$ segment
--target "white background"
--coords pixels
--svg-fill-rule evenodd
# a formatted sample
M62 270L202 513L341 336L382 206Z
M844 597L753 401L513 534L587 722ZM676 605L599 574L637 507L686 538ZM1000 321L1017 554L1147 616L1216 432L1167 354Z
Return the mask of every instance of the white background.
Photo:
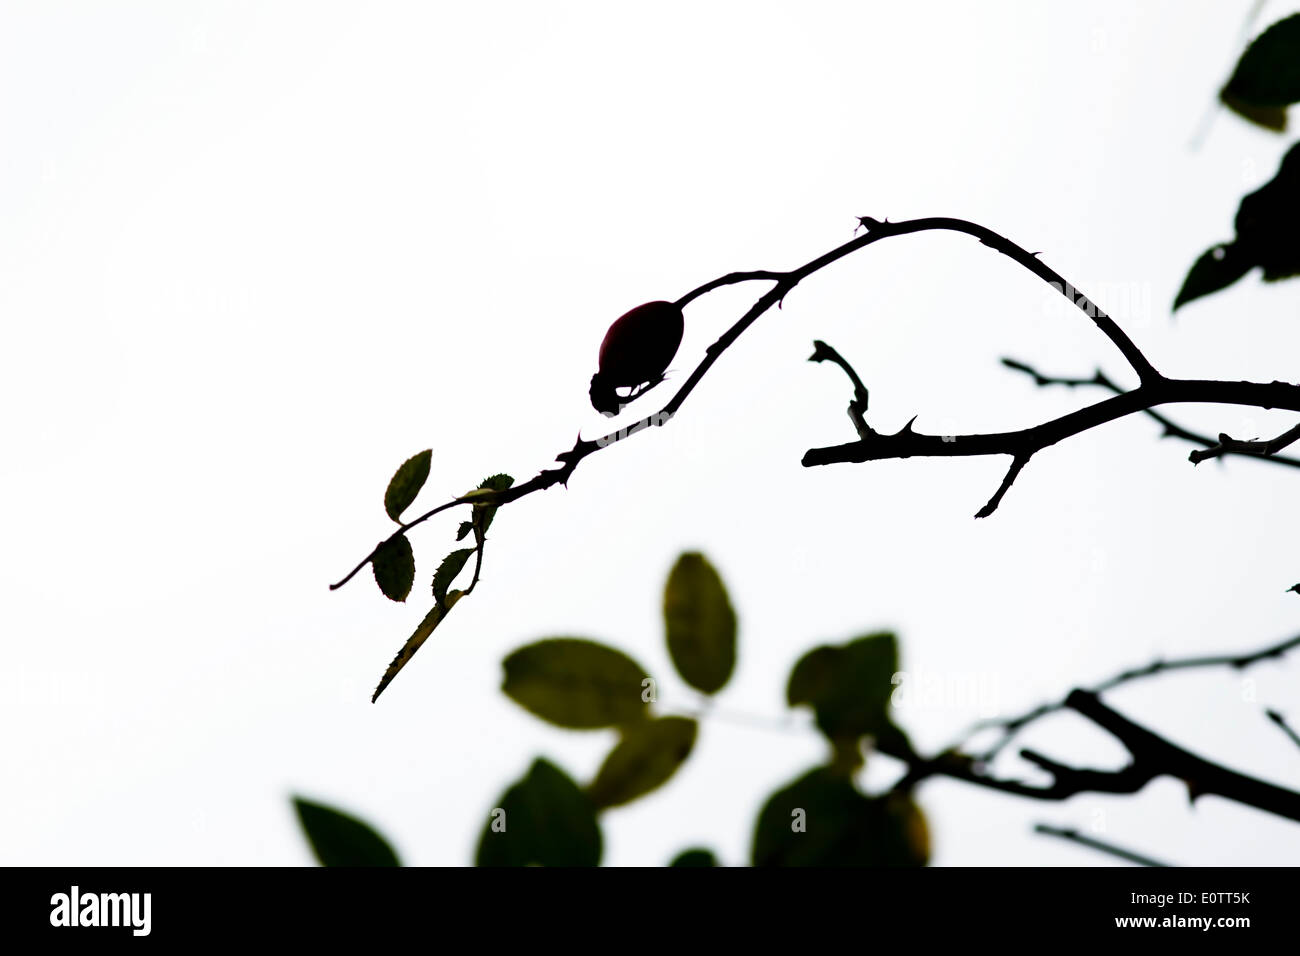
M805 449L851 439L842 375L804 360L820 336L853 361L871 389L873 425L938 433L1014 429L1056 416L1100 395L1040 389L997 363L1010 354L1052 373L1129 375L1107 340L1045 284L967 237L933 234L884 241L810 279L726 354L670 426L589 458L570 483L505 509L494 526L484 580L373 707L369 691L428 605L420 597L461 516L430 521L413 534L420 574L408 605L385 600L366 574L335 594L326 589L389 531L381 499L392 470L413 452L433 447L433 473L413 514L504 469L523 481L602 424L585 395L605 326L633 304L680 294L726 271L797 266L850 238L856 216L973 218L1033 250L1112 312L1168 375L1295 380L1300 284L1245 281L1170 318L1169 305L1191 261L1230 230L1239 197L1271 178L1288 141L1218 112L1198 150L1191 146L1239 49L1248 3L583 4L7 3L0 12L0 635L0 766L4 766L0 861L7 864L310 864L288 797L301 792L372 820L411 864L466 864L498 795L540 753L588 780L614 739L544 726L499 693L501 657L545 635L576 634L614 642L659 675L665 705L695 703L668 667L659 612L663 579L680 550L701 548L724 574L741 617L740 664L717 709L780 720L788 668L811 645L896 627L906 670L940 688L974 683L984 691L918 700L901 718L922 748L941 747L984 709L1009 714L1154 657L1254 649L1300 629L1294 532L1300 472L1246 460L1190 466L1187 448L1140 415L1096 430L1035 457L992 519L971 519L1001 479L1006 460L916 460L802 469ZM1159 780L1137 796L1039 804L938 780L922 788L938 864L1106 864L1109 858L1031 833L1037 820L1075 827L1177 864L1294 863L1300 826ZM788 734L710 719L685 770L658 794L604 816L608 864L659 864L699 842L742 864L761 800L825 754L803 713ZM1262 715L1267 704L1300 719L1295 662L1158 679L1108 695L1120 710L1206 755L1293 788L1300 787L1300 753ZM690 307L676 382L763 287L720 291ZM1069 763L1119 766L1123 750L1084 722L1061 716L1025 739ZM1283 431L1294 419L1248 409L1174 409L1186 424L1250 438ZM887 781L894 769L881 757L865 782ZM1295 6L1269 3L1256 30ZM1035 774L1012 756L1006 774Z

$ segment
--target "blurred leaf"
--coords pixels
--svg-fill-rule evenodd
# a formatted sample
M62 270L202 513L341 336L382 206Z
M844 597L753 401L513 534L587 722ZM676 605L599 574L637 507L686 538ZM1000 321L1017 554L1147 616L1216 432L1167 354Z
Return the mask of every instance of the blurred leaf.
M592 641L574 638L551 638L518 648L503 660L504 676L502 690L517 703L537 716L563 727L585 729L600 728L630 723L645 716L647 708L642 696L646 670L622 652Z
M849 780L824 767L812 770L772 796L760 812L754 835L753 862L755 866L914 866L926 864L930 854L928 830L923 813L910 798L901 794L870 798L859 793Z
M1207 251L1194 263L1177 295L1173 307L1174 311L1197 298L1216 292L1232 284L1249 272L1256 265L1233 243L1226 245L1216 246Z
M716 867L720 865L712 851L705 848L690 848L678 854L669 865L673 867Z
M1300 274L1300 143L1296 143L1285 155L1274 178L1259 189L1243 198L1235 220L1238 243L1253 262L1262 266L1264 281L1272 281Z
M664 609L668 648L675 667L689 685L707 694L715 693L726 684L735 667L737 622L723 582L714 568L701 554L692 552L681 555L669 576L664 595Z
M391 519L400 523L401 513L414 501L429 475L431 459L431 450L425 450L407 460L396 472L391 479L385 494L385 510Z
M382 592L393 601L403 602L409 594L414 581L415 567L413 552L409 541L403 533L382 543L372 559L372 567L375 579Z
M467 521L459 523L456 539L458 541L462 540L471 532L473 527L471 522Z
M814 707L818 728L841 749L850 740L884 731L890 726L888 708L894 687L893 677L898 671L897 641L892 633L882 632L864 636L841 646L822 645L809 651L794 665L787 688L787 700L790 706L809 704Z
M526 776L507 790L490 816L480 839L476 860L477 866L597 866L602 852L602 838L594 806L574 781L555 765L539 757L533 764Z
M810 650L801 657L792 670L787 687L787 704L792 707L807 703L812 705L831 694L835 684L837 667L843 652L842 648L828 645L821 645Z
M375 829L357 818L327 806L294 796L293 801L299 821L315 855L323 867L367 867L386 866L393 867L401 865L392 847Z
M606 758L593 782L586 789L596 808L602 809L630 802L666 783L691 753L697 735L697 722L689 718L670 716L641 721L623 728L621 739Z
M1300 101L1300 13L1274 23L1255 39L1244 52L1223 92L1225 101L1229 98L1256 107L1281 107Z
M1214 247L1199 258L1190 271L1175 301L1175 309L1196 298L1226 287L1256 266L1262 267L1264 281L1273 281L1300 275L1300 142L1292 146L1284 157L1274 178L1254 192L1243 197L1235 218L1236 240L1231 243Z
M439 625L461 594L459 591L451 591L447 596L445 603L436 604L427 614L411 636L399 651L387 669L372 696L372 704L414 655L432 632Z
M474 549L461 549L449 553L440 564L433 578L432 589L433 595L437 603L441 604L445 602L447 592L451 584L464 567L467 561L474 553Z

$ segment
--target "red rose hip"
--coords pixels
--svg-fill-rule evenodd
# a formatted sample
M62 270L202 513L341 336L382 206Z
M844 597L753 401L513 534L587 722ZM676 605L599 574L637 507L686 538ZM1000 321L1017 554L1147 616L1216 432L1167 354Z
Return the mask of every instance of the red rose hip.
M680 345L684 328L684 315L677 305L664 301L655 301L638 306L617 319L608 330L600 347L598 371L591 380L590 396L593 407L607 415L616 414L623 405L633 400L663 380L665 371ZM616 394L615 388L628 388L632 391L623 398Z

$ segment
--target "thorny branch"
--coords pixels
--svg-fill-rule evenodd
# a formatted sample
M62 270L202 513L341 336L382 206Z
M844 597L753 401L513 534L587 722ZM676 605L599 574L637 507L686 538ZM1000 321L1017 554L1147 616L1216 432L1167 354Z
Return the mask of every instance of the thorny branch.
M1300 436L1300 425L1271 442L1263 443L1256 442L1240 443L1221 435L1216 439L1189 430L1150 408L1143 412L1163 427L1162 437L1174 437L1199 445L1209 451L1193 451L1188 457L1194 464L1210 458L1234 455L1259 458L1290 467L1300 467L1300 460L1275 454ZM1025 363L1009 358L1002 358L1003 365L1028 375L1041 387L1056 385L1071 387L1096 386L1117 395L1124 394L1124 390L1098 369L1091 378L1078 378L1047 376Z
M661 410L595 440L578 437L572 448L556 455L559 467L544 469L532 479L497 493L491 499L455 497L402 525L330 588L339 589L370 563L383 545L446 510L475 503L501 506L567 481L584 458L650 427L668 424L715 362L764 313L777 304L804 279L839 260L880 240L924 231L962 232L1010 258L1071 300L1111 342L1137 374L1141 385L1130 391L1057 420L1018 432L971 436L925 436L911 431L910 424L896 435L882 435L869 428L862 416L866 406L866 387L841 357L824 347L854 382L854 422L859 434L858 442L833 447L812 449L802 458L805 466L927 455L1012 455L1012 466L997 493L977 516L990 515L1031 455L1065 438L1140 410L1152 415L1151 408L1171 402L1207 402L1300 410L1300 386L1274 381L1273 383L1168 380L1156 370L1119 325L1085 295L1033 254L992 230L960 218L932 217L893 223L859 217L859 227L867 232L791 271L765 270L729 273L702 285L676 300L683 307L714 289L749 281L771 281L772 286L707 350L704 358ZM1250 453L1234 446L1223 452ZM814 353L816 362L831 357Z

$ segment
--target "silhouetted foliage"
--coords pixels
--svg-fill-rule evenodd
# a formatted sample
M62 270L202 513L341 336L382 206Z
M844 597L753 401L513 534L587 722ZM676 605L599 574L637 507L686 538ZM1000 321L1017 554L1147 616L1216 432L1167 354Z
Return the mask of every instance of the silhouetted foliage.
M964 741L927 758L917 752L890 712L899 660L895 636L876 632L839 645L815 646L794 664L786 690L789 707L809 706L829 746L829 759L770 796L755 825L752 862L758 865L918 865L930 859L928 826L911 793L919 783L935 775L1038 800L1064 800L1083 792L1135 793L1159 775L1184 780L1191 800L1210 792L1287 818L1300 819L1300 794L1204 760L1130 720L1101 701L1100 692L1138 678L1193 667L1243 668L1300 646L1299 636L1251 653L1152 663L1023 714L973 729L998 728L1000 741L981 753ZM773 284L714 344L664 408L596 440L580 438L550 467L518 486L501 474L403 524L401 515L413 504L430 474L431 450L412 456L394 474L384 495L385 512L400 525L332 589L342 586L369 564L383 595L404 602L414 586L415 562L408 531L443 511L468 506L471 517L457 524L456 542L473 536L474 546L447 553L432 578L433 606L392 661L371 698L375 701L459 600L479 582L488 529L499 507L567 481L585 457L648 428L667 425L718 357L798 284L827 265L883 239L934 230L964 233L1020 265L1075 304L1122 355L1140 385L1126 391L1099 369L1090 377L1047 376L1021 361L1005 359L1006 366L1032 376L1038 385L1096 386L1112 394L1099 403L1019 431L943 436L917 433L910 422L896 433L880 433L867 422L868 389L848 361L824 341L816 340L811 361L837 364L854 388L848 410L857 440L804 453L805 467L919 456L1008 455L1012 462L999 488L976 516L991 516L1030 459L1041 449L1120 417L1140 412L1162 424L1164 434L1197 444L1191 462L1235 454L1295 467L1300 461L1276 454L1300 437L1300 425L1268 441L1197 434L1154 411L1162 405L1187 402L1300 410L1300 386L1284 383L1173 379L1162 374L1112 318L1035 254L976 222L940 217L895 222L860 216L863 234L791 270L723 274L672 302L658 301L631 310L609 328L589 394L596 409L612 415L658 384L681 339L682 312L693 300L723 287L755 281ZM503 691L537 717L569 730L617 729L618 738L593 780L583 786L540 757L503 795L483 831L478 850L479 865L597 865L602 854L601 814L665 787L687 763L702 729L695 714L659 712L654 678L622 651L590 640L558 636L521 647L505 658ZM1173 304L1174 309L1232 286L1258 266L1267 282L1300 275L1300 149L1299 143L1286 152L1273 179L1240 200L1233 240L1209 248L1192 265ZM683 682L705 695L718 695L736 670L738 620L720 576L702 555L687 552L669 573L663 604L668 655ZM1300 14L1270 25L1246 48L1220 95L1221 101L1249 122L1284 132L1289 105L1300 101ZM1132 759L1120 769L1075 768L1026 747L1019 754L1052 779L1044 786L996 775L990 765L1021 729L1044 715L1069 709L1114 736ZM355 817L297 799L298 815L317 856L324 865L395 865L397 857L375 831ZM873 752L901 761L903 775L884 793L863 794L853 780ZM1135 862L1157 865L1151 858L1057 827L1042 825L1037 830ZM675 856L672 866L717 866L713 852L693 847ZM1268 717L1298 744L1300 738L1277 710ZM463 590L452 587L473 559L472 579Z
M297 797L293 801L300 824L316 857L323 867L394 867L400 865L397 855L385 839L371 826L351 815L325 805Z

